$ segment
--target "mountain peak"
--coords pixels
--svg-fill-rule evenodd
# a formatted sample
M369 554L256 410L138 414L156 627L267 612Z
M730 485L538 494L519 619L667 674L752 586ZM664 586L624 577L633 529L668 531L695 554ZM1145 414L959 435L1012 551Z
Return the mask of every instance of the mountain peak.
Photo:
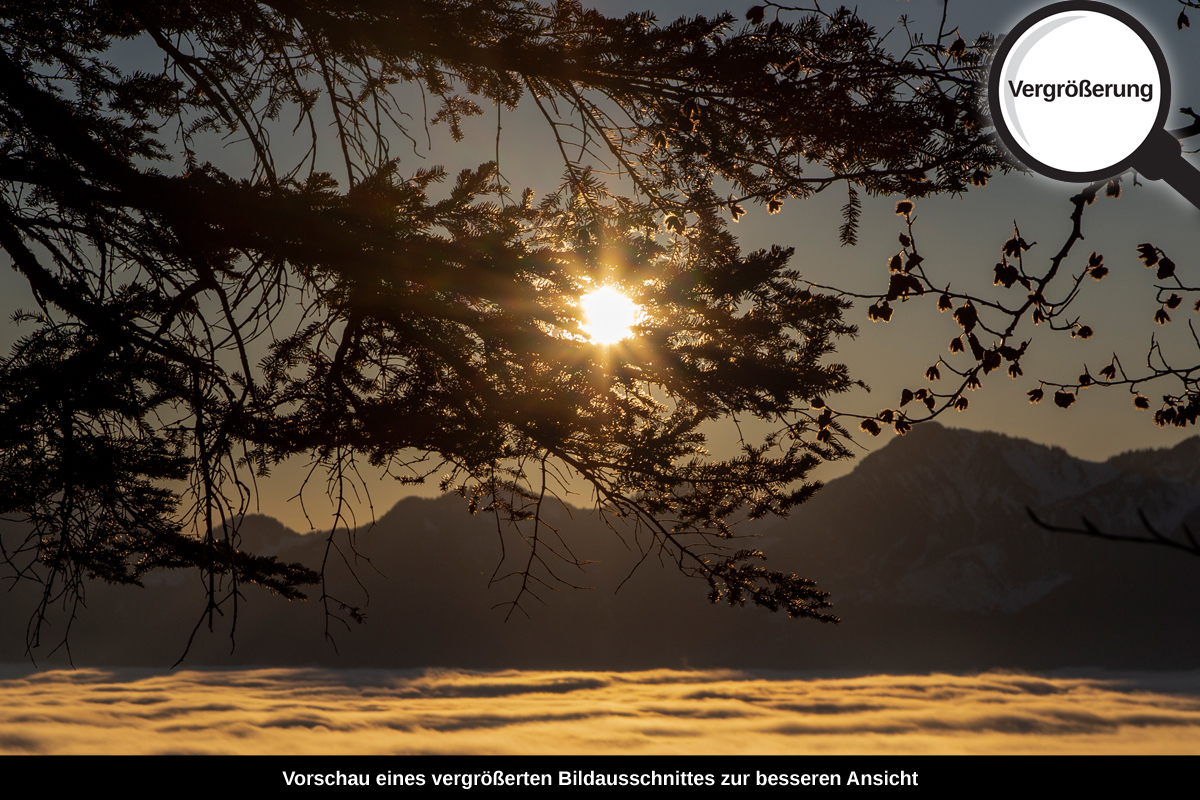
M906 436L897 438L865 457L851 474L857 481L868 480L881 481L889 486L929 498L937 497L946 491L964 492L978 499L996 496L1024 498L1023 503L1038 504L1056 501L1109 481L1121 471L1115 466L1084 461L1073 457L1060 447L1045 445L1000 433L946 427L935 423L918 425Z
M1190 482L1200 482L1200 436L1194 436L1168 448L1131 450L1112 457L1106 462L1126 471L1138 473L1167 480L1182 480Z

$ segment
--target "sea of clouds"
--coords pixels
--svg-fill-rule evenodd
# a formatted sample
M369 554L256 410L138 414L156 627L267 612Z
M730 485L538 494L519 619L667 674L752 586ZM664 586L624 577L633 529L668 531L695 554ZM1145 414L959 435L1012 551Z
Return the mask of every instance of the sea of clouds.
M417 671L286 669L157 671L127 669L34 671L27 667L0 668L0 753L505 754L818 754L841 753L1200 753L1200 673L1099 674L1085 677L1040 676L997 672L972 675L889 675L825 678L730 671L566 672L429 670Z

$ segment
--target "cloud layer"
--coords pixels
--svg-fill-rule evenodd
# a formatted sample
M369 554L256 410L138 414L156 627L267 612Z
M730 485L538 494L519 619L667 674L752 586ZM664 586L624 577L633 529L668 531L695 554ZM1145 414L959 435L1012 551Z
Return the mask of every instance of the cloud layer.
M272 669L215 671L98 670L27 672L8 667L0 684L0 753L120 753L388 754L457 753L491 754L604 753L719 754L842 753L1200 753L1200 674L1178 673L1066 678L1003 673L809 678L728 671L561 672L436 670L393 672L373 670Z

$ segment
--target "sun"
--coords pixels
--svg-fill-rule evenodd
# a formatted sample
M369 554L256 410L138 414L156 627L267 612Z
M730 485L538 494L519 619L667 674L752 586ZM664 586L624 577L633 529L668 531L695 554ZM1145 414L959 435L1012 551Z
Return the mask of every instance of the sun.
M639 309L632 299L612 287L602 287L580 297L579 303L584 316L582 328L592 342L606 345L616 343L632 335L631 327L638 322Z

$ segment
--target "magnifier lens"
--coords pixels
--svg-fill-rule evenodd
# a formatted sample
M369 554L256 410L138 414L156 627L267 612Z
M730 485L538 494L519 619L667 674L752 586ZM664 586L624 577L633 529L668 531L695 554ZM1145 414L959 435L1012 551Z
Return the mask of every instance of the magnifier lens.
M1160 109L1168 94L1154 53L1139 34L1109 14L1086 10L1068 10L1043 18L1019 35L1000 63L999 99L999 112L1012 144L1024 152L1017 154L1032 168L1101 178L1120 170L1160 123Z
M992 64L988 85L990 111L999 138L1026 168L1064 182L1107 180L1132 167L1149 180L1163 180L1200 210L1200 171L1183 158L1179 141L1164 128L1170 102L1170 77L1163 53L1144 26L1127 12L1093 0L1068 0L1038 10L1023 19L1001 45Z

